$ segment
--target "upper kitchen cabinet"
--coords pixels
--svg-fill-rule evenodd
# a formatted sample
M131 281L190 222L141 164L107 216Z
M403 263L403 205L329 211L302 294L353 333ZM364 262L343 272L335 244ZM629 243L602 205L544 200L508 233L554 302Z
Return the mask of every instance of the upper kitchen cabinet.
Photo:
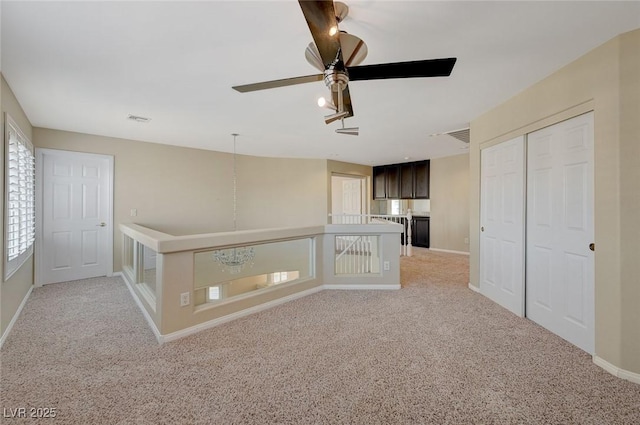
M425 160L427 161L422 161L413 163L414 167L414 184L413 199L429 199L430 196L429 191L430 167L430 160Z
M378 200L387 198L386 193L386 183L385 166L380 166L378 167L373 167L373 195L374 199Z
M414 196L414 182L415 176L413 163L406 163L400 165L400 199L412 199Z
M374 199L429 199L429 160L416 162L373 167Z
M389 165L385 166L386 186L386 197L389 199L400 199L400 165L395 165Z

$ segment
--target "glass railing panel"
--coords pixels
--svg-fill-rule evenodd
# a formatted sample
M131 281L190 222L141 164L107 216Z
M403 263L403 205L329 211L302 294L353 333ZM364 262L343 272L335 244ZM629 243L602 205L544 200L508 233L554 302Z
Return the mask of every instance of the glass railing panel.
M313 264L314 238L303 238L293 240L283 241L217 250L202 251L195 254L194 287L194 301L196 305L214 303L267 290L276 286L292 284L314 276Z
M130 282L135 282L136 278L135 265L135 250L136 242L130 237L126 235L123 235L122 258L123 264L122 268L125 275Z
M151 292L155 295L156 291L156 262L157 252L147 246L140 245L141 251L141 270L140 277L141 283L145 284Z
M134 269L134 240L130 237L126 235L123 235L123 267L132 270Z

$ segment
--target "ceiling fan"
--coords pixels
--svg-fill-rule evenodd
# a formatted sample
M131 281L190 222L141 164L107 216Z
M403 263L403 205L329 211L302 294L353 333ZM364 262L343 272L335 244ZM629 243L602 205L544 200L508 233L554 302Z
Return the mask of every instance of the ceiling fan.
M342 120L342 128L336 130L337 133L358 135L358 128L344 128L344 119L354 115L348 84L352 81L403 78L430 77L444 77L450 75L457 58L432 59L359 66L367 54L366 44L359 38L338 29L338 25L348 14L348 7L345 3L329 0L298 0L314 41L306 49L305 54L306 60L323 73L318 74L268 81L231 87L237 91L243 93L324 80L332 95L332 101L326 101L323 105L319 100L319 105L332 108L336 112L324 117L327 124L338 120Z

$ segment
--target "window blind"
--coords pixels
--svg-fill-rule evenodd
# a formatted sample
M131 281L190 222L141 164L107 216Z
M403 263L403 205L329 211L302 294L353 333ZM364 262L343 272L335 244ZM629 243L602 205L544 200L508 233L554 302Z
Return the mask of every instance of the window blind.
M6 135L5 193L6 199L5 222L5 281L17 270L31 254L35 236L35 158L33 152L33 146L9 115L6 115Z

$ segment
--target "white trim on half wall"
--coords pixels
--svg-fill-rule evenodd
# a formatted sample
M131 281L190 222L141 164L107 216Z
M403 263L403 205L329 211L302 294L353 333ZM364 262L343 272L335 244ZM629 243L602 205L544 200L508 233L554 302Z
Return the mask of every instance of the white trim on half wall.
M138 295L127 278L123 272L117 272L112 274L115 277L119 277L123 280L125 284L136 304L142 313L144 317L156 338L161 345L163 336L160 333L153 319L147 311Z
M324 288L321 285L307 290L295 293L285 297L277 299L261 304L224 316L202 323L195 325L191 327L167 334L158 336L158 340L160 344L176 340L231 321L257 313L294 300L319 292Z

